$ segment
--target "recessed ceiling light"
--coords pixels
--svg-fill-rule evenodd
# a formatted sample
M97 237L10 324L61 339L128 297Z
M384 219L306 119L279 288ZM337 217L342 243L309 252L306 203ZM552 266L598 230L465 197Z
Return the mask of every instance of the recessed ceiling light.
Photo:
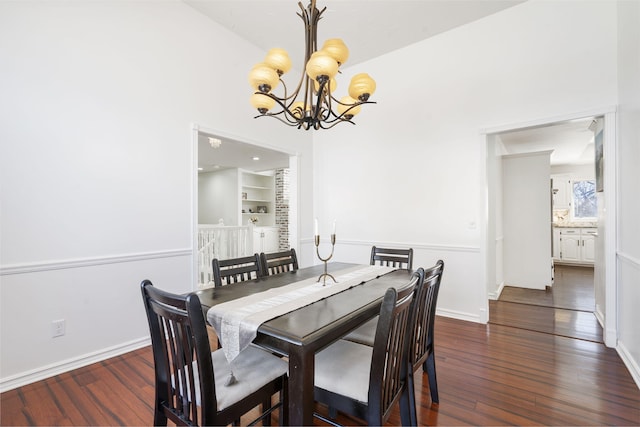
M198 171L203 171L204 169L202 167L198 167Z
M255 161L257 161L261 159L257 156L254 156L253 159Z

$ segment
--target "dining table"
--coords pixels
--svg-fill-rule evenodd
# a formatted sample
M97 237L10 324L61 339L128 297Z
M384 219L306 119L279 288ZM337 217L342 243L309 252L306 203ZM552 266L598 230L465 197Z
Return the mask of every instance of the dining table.
M385 291L391 287L398 288L404 286L410 279L412 272L404 269L389 269L382 274L356 283L352 286L265 321L258 326L252 343L280 355L288 357L289 368L288 425L313 425L314 397L314 366L315 354L378 314ZM233 302L240 305L244 299L259 296L268 291L301 283L307 286L319 286L313 278L318 278L324 271L325 266L321 264L275 275L195 291L201 302L203 311L210 324L212 317L210 311L221 304ZM328 264L328 269L338 280L342 271L354 271L358 264L333 262ZM336 286L329 279L325 286ZM226 344L221 340L223 350Z

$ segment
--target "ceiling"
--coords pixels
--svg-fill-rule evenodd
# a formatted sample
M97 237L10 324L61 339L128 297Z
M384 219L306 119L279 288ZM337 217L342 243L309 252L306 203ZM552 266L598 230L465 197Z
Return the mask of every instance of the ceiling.
M594 119L593 117L563 122L516 131L501 133L500 137L508 154L520 154L539 151L553 150L550 161L552 166L557 165L576 165L593 163L595 159L594 132L589 128Z
M424 0L417 1L390 0L318 0L316 5L319 10L326 7L318 26L318 42L320 46L327 38L342 38L350 50L350 56L344 67L351 66L401 48L524 2L525 0ZM294 69L303 70L304 38L304 24L297 14L300 10L295 0L229 0L182 0L186 3L221 25L265 51L277 46L288 50ZM238 167L254 171L267 170L288 165L288 155L232 140L224 140L220 148L212 149L205 134L199 137L199 165L205 172L230 167ZM253 156L261 157L259 161L252 161ZM264 58L255 58L255 63L260 62ZM303 0L304 8L309 4L307 0Z
M523 2L526 0L416 0L412 1L396 0L317 0L316 7L320 10L326 7L318 26L318 43L320 47L328 38L342 38L351 52L345 66L351 66L420 41L454 28L477 20ZM240 0L223 1L219 0L182 0L221 25L265 51L275 47L285 48L291 57L294 69L302 70L304 58L304 23L297 13L301 11L295 0L258 1ZM305 9L310 2L302 0L302 4ZM255 58L256 64L264 58Z
M318 43L322 44L326 38L341 37L350 49L350 56L345 66L351 66L401 48L516 5L527 0L422 0L418 1L390 0L318 0L317 7L326 9L318 26ZM182 0L186 3L221 25L265 51L273 47L281 47L289 52L295 68L302 70L304 46L303 22L297 15L300 10L295 0L258 1L242 0ZM508 155L535 151L552 150L551 165L591 163L594 158L593 132L588 130L593 117L500 134ZM205 172L233 167L256 171L269 170L288 166L288 155L230 139L224 139L220 148L211 148L206 135L202 134L199 139L199 165ZM258 63L263 58L254 58ZM304 0L303 7L309 3ZM260 160L253 160L257 156Z
M218 148L213 148L209 142L209 134L200 133L198 137L198 160L199 172L204 173L236 167L256 172L258 172L288 167L289 163L289 156L288 154L227 138L219 137L215 136L222 141ZM257 156L260 160L253 160Z

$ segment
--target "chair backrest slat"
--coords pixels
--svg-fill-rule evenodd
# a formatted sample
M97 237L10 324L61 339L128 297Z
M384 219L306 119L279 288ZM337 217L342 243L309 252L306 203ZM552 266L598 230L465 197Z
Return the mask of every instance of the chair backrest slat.
M251 256L223 260L215 259L212 260L212 266L214 282L215 286L222 286L226 284L252 280L264 276L261 260L259 255L256 253Z
M413 256L413 248L405 249L381 248L372 245L370 263L372 265L380 265L406 269L408 270L412 270Z
M260 255L263 271L266 276L274 275L292 271L298 270L298 262L295 249L292 248L288 250L272 253L261 253Z

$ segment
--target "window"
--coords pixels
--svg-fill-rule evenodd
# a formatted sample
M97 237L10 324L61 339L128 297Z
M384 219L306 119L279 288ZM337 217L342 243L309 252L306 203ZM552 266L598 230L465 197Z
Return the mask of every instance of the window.
M595 180L581 180L579 181L573 181L572 186L572 194L573 218L578 220L583 219L593 219L597 218L597 201L595 187Z

